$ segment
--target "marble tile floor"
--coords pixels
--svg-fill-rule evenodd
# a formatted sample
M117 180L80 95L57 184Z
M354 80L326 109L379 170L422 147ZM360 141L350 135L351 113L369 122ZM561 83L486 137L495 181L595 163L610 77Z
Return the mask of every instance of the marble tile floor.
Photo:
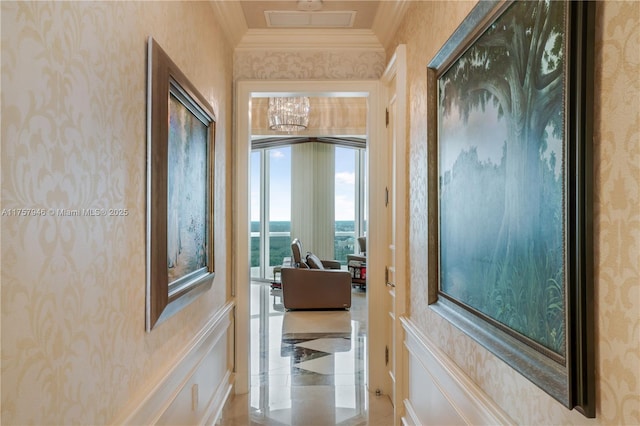
M393 424L393 408L388 396L376 396L366 390L366 342L367 336L366 317L366 291L359 289L352 289L352 308L348 311L285 311L282 305L281 290L272 290L267 283L251 283L251 382L250 393L245 395L232 395L226 404L217 425L224 426L276 425L315 426L339 425L344 426L388 426Z

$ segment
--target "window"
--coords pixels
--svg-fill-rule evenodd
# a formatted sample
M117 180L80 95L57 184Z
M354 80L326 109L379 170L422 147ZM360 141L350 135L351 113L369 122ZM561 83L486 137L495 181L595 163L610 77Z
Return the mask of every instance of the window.
M346 266L346 256L357 251L355 238L365 234L366 220L365 202L366 150L361 148L314 142L319 147L331 146L335 151L329 164L335 167L335 172L331 171L329 182L321 184L316 180L318 173L311 170L319 167L318 150L306 150L305 161L295 153L298 163L293 168L292 160L294 153L291 144L279 143L274 146L253 148L250 161L251 173L250 181L251 193L251 279L273 280L273 267L281 265L284 258L291 256L290 244L293 237L301 238L305 249L320 251L321 234L326 236L330 253L321 257L336 259ZM319 193L332 198L334 206L328 212L328 218L313 207ZM293 218L298 230L296 235L292 235L292 204L296 205L297 217ZM325 219L320 220L308 216L319 215ZM298 189L293 190L291 184L295 181ZM321 205L331 202L319 200ZM308 228L315 224L313 232ZM323 185L327 190L317 188Z
M291 147L284 146L270 149L259 149L252 151L250 164L251 170L250 182L251 190L251 277L258 279L268 279L273 277L273 266L281 265L283 258L290 255L291 187Z
M335 151L335 222L334 245L334 258L346 266L347 261L347 255L358 251L356 238L365 234L364 196L365 190L365 149L336 146Z

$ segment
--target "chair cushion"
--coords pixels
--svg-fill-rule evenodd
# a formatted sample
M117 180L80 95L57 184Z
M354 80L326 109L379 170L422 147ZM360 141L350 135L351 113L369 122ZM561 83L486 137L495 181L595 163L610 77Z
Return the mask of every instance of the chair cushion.
M366 255L366 237L358 237L357 240L359 246L360 252L360 254L365 255Z
M307 254L307 263L311 269L325 269L323 265L321 260L314 254L310 252L308 253Z

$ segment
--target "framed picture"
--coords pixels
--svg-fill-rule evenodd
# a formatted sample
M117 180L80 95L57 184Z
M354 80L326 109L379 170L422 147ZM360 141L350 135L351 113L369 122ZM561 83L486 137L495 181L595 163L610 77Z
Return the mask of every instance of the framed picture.
M429 299L431 307L567 407L581 411L586 417L595 417L592 256L592 185L593 11L593 2L540 1L480 2L432 60L428 67L429 177Z
M153 39L148 39L147 131L147 276L146 327L147 331L177 312L199 295L211 287L214 276L213 229L213 179L215 120L212 108L174 63Z

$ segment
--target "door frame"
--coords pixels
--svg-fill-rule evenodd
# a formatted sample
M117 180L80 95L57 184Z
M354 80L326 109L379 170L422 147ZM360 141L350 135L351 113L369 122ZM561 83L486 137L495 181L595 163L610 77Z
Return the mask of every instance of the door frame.
M389 378L386 373L384 356L385 338L385 319L376 308L384 306L386 288L384 280L384 236L374 230L383 228L385 178L381 174L369 172L387 167L386 152L384 145L384 108L381 102L381 83L377 80L318 81L274 80L240 80L236 82L235 101L235 142L232 149L235 168L232 199L234 221L232 243L233 247L232 268L232 296L235 302L235 325L234 348L235 394L247 394L250 389L250 243L249 223L251 130L251 99L254 95L265 96L307 96L368 97L367 119L368 159L368 215L367 254L369 263L367 278L368 331L367 346L368 359L366 380L369 391L387 394L391 391Z
M385 106L393 94L395 97L395 119L390 122L392 129L388 130L394 134L395 144L395 155L390 157L385 165L396 172L391 178L395 183L389 182L390 187L394 188L390 195L391 202L395 207L396 220L393 224L395 236L395 287L391 290L394 294L393 300L394 306L389 306L393 330L389 331L393 341L391 342L395 351L395 356L391 358L393 375L391 396L394 407L394 425L403 424L401 419L404 415L404 401L408 394L408 358L404 343L404 329L400 320L408 314L406 293L408 288L409 266L408 254L409 250L408 241L409 201L409 173L407 127L407 84L406 45L400 44L396 49L386 68L381 80ZM390 163L395 159L395 164Z

